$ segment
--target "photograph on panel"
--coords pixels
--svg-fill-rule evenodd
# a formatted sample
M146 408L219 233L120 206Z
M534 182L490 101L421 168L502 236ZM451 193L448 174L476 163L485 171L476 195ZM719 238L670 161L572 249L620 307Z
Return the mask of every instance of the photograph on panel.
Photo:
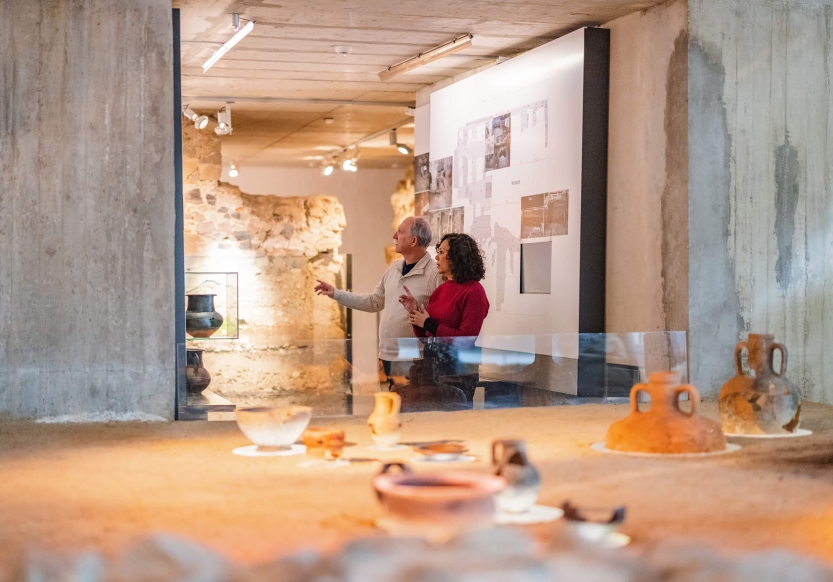
M452 207L452 178L453 156L446 157L429 162L429 168L431 179L431 185L429 193L429 209L433 211Z
M487 140L487 151L485 159L485 169L488 171L509 167L510 163L511 129L511 112L492 118L490 134Z
M526 239L565 235L568 233L568 190L559 191L521 197L521 239Z
M416 193L427 192L431 186L431 175L429 169L429 153L419 154L414 156L414 185Z
M421 192L416 192L414 198L414 206L415 216L424 216L428 212L429 208L429 191L423 191Z

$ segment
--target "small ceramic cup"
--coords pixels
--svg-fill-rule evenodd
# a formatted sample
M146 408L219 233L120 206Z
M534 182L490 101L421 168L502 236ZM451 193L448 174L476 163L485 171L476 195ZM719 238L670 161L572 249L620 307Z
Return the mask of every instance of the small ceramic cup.
M308 456L315 459L336 460L341 456L343 450L345 439L344 431L340 430L322 427L314 427L306 430L303 435L303 443L306 447Z

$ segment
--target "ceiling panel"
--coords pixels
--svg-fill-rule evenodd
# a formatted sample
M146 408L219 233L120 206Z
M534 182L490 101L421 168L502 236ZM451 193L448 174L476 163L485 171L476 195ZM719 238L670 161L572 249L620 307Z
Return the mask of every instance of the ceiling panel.
M232 114L233 134L222 138L224 156L234 158L237 164L306 165L318 163L315 159L406 120L403 107L414 102L416 90L492 62L499 56L514 56L582 26L602 24L629 13L659 4L663 0L502 0L425 0L418 2L387 0L322 0L312 3L278 0L174 0L174 7L181 9L182 92L194 110L213 115L223 104L222 98L233 97ZM385 82L380 81L377 72L465 33L475 34L473 46ZM404 166L403 158L384 135L363 144L359 167ZM232 34L231 13L240 13L242 18L258 20L254 30L207 72L201 66ZM389 107L340 105L332 100L385 102ZM413 129L405 127L398 132L399 141L413 146ZM350 45L353 51L347 58L334 52L335 45ZM324 117L333 117L333 124L324 124ZM249 102L252 97L273 102Z

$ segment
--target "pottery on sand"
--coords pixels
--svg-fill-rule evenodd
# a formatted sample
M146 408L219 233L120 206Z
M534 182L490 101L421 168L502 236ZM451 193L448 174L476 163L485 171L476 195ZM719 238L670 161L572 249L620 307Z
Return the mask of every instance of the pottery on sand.
M736 375L722 387L719 397L719 406L723 430L728 434L763 435L786 435L794 432L800 425L801 397L799 389L784 377L787 365L787 350L782 344L774 342L774 336L763 334L750 334L747 341L738 343L735 349L735 359ZM745 375L742 364L742 355L745 348L748 352L747 363L752 375ZM774 368L774 355L776 351L781 351L781 363L777 372Z
M636 384L630 392L631 413L627 417L611 424L606 437L606 447L611 450L644 453L669 454L702 453L726 450L726 440L719 424L698 414L700 399L699 392L693 385L679 385L679 374L671 372L655 372L650 375L648 384ZM651 398L650 409L640 412L638 399L641 392L647 393ZM691 404L690 412L681 411L679 398L682 393L688 393Z

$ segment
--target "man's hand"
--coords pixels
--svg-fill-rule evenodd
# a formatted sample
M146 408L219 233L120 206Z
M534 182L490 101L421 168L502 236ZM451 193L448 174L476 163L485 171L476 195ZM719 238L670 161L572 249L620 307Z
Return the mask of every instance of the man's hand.
M429 317L429 316L424 306L420 306L418 310L409 313L409 322L413 325L420 327L424 327L424 323Z
M406 293L399 296L399 301L408 312L409 314L417 311L418 307L416 299L412 295L407 286L403 286Z
M334 292L335 288L331 285L321 280L317 280L317 284L314 289L318 295L325 295L331 298L334 296Z

